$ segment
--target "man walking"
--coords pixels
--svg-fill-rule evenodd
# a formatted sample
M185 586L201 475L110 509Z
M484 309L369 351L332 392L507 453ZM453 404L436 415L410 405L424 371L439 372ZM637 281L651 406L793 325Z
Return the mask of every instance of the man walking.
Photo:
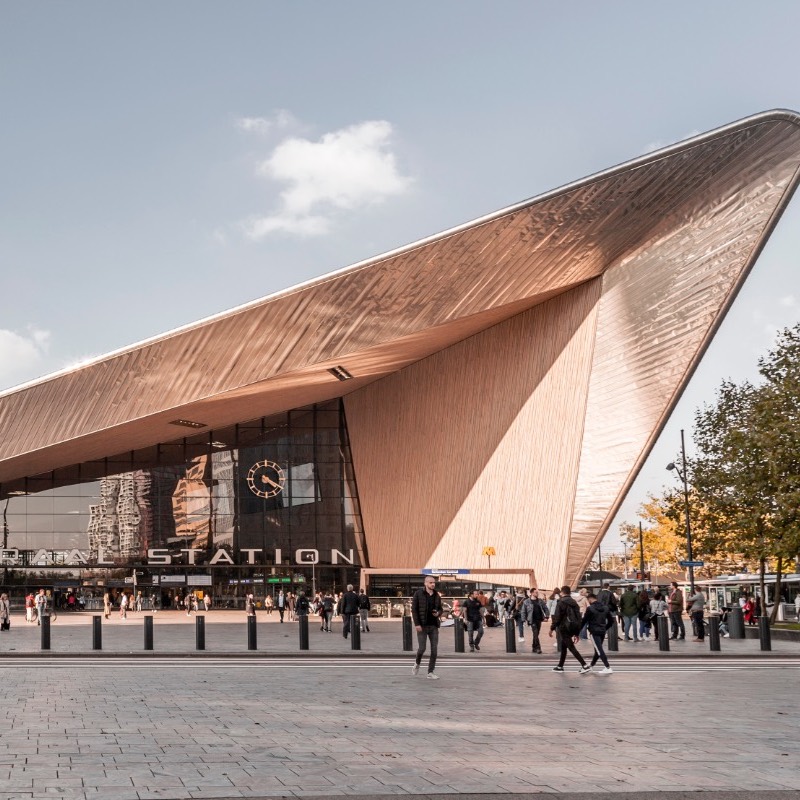
M532 653L542 654L539 636L542 622L549 617L546 605L539 597L538 589L534 588L530 590L530 595L523 604L522 613L524 619L531 628L532 642Z
M370 600L363 587L358 596L359 609L361 632L369 632L369 613L371 606Z
M435 578L429 575L424 578L424 587L417 590L412 600L412 618L417 632L418 648L412 674L417 675L427 644L430 639L430 653L428 667L427 678L436 680L435 667L437 653L439 629L442 610L442 603L440 595L435 589Z
M281 588L278 595L276 604L280 618L280 623L284 623L284 616L287 606L287 600L285 594Z
M481 612L482 606L475 590L472 590L469 594L467 599L464 604L464 611L469 640L470 652L480 651L480 642L483 636L484 628L484 624L483 617ZM477 630L477 636L474 635Z
M620 609L623 619L625 641L631 641L632 638L634 642L639 642L638 629L638 615L639 607L637 595L629 585L625 590L620 599ZM632 629L633 636L630 635Z
M343 624L343 636L346 640L350 631L351 619L355 617L357 619L359 615L359 596L354 592L352 584L348 584L347 589L340 599L338 611L342 618Z
M579 674L586 674L592 670L575 647L583 622L577 602L571 596L571 589L568 585L561 588L561 596L556 605L551 621L550 638L558 630L561 642L559 664L552 670L563 674L566 655L568 650L581 665Z
M685 639L685 629L682 617L684 608L684 599L683 594L679 588L677 582L673 581L671 584L668 603L668 611L671 624L671 640L681 639Z
M704 636L705 632L704 625L704 609L706 602L706 598L698 587L693 594L687 599L687 603L695 637L693 641L701 643L704 641Z
M595 666L598 660L602 660L604 667L599 674L613 674L603 647L603 642L607 630L616 623L610 608L599 600L593 593L589 593L587 597L588 603L583 619L586 628L592 640L595 652L590 663L590 668Z

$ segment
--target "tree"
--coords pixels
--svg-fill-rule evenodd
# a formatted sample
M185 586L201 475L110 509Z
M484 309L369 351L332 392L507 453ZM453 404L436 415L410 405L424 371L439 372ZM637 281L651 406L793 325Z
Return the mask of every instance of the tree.
M777 557L776 594L780 595L782 559L794 557L800 548L800 348L800 326L782 331L775 349L759 360L759 370L764 380L762 384L723 382L714 405L701 408L695 415L694 441L699 453L690 463L690 476L693 489L700 502L696 514L701 523L698 542L704 555L740 554L744 559L758 559L761 579L761 597L765 599L764 574L767 560Z

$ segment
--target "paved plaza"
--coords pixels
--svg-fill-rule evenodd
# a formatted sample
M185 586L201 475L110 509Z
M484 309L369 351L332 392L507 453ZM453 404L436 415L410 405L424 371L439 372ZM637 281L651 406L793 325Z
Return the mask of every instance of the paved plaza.
M402 652L399 621L375 621L363 639L364 652L352 652L339 633L323 634L312 626L310 652L298 654L296 624L259 621L259 651L248 653L243 613L211 612L206 624L207 652L194 653L194 621L176 612L161 613L154 624L154 653L142 651L142 620L104 622L103 653L91 653L91 615L63 615L52 625L52 654L37 651L38 630L15 616L10 633L0 636L3 735L0 739L0 797L136 800L198 798L328 796L369 797L556 793L565 800L579 797L680 798L699 790L711 798L758 797L763 800L800 796L800 727L796 708L800 689L800 646L776 641L772 653L759 653L757 640L723 641L723 653L708 654L706 646L685 642L662 654L654 643L624 645L611 657L614 675L580 675L569 660L566 674L553 674L554 653L506 655L503 631L488 631L481 653L453 654L451 630L443 630L438 682L411 675L412 655Z

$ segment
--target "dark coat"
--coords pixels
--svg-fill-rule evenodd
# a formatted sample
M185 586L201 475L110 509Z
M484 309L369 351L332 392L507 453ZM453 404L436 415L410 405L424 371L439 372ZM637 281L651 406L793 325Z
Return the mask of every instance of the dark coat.
M427 624L425 618L428 599L427 593L424 587L417 590L414 595L412 601L412 617L415 626L423 626ZM442 602L441 597L438 592L434 590L432 598L433 610L437 612L434 623L439 628L442 611Z
M349 615L358 614L359 610L359 599L357 594L353 591L349 591L344 593L341 599L339 611L341 615Z
M595 634L605 634L606 630L614 624L611 608L598 600L589 605L584 613L583 619L588 628L589 632Z

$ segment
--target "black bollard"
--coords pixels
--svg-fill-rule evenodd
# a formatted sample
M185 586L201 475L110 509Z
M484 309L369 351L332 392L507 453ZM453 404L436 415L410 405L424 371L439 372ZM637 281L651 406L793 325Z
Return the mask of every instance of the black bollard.
M465 637L464 624L461 618L454 618L454 644L456 653L465 653Z
M658 631L659 635L659 651L669 651L670 649L669 621L668 617L662 615L657 618Z
M507 653L516 653L516 640L515 623L513 619L507 618L505 621L505 628L506 650Z
M762 651L771 651L771 635L769 623L769 619L766 615L759 618L759 627L760 649Z
M249 615L247 618L247 632L248 650L257 650L257 638L256 619L255 615Z
M144 650L153 651L153 619L152 615L146 615L144 618Z
M611 652L619 652L619 633L616 619L614 619L613 623L607 632L608 636L608 650Z
M42 615L40 620L41 626L41 650L50 650L50 615Z
M729 638L734 639L745 639L744 621L742 608L737 604L728 610L728 626Z
M205 617L198 615L196 618L196 650L205 650Z
M298 624L299 632L299 650L309 650L309 634L308 615L303 614L298 617L299 626Z
M719 627L719 616L715 614L710 614L708 618L708 625L709 647L710 651L721 651Z
M97 615L93 617L93 623L92 650L102 650L102 616Z
M412 642L413 640L412 633L413 629L412 618L408 616L404 616L402 619L402 631L403 651L413 651L413 646Z
M356 614L350 615L350 628L351 650L360 651L361 647L360 637L361 633L360 628L360 615Z

